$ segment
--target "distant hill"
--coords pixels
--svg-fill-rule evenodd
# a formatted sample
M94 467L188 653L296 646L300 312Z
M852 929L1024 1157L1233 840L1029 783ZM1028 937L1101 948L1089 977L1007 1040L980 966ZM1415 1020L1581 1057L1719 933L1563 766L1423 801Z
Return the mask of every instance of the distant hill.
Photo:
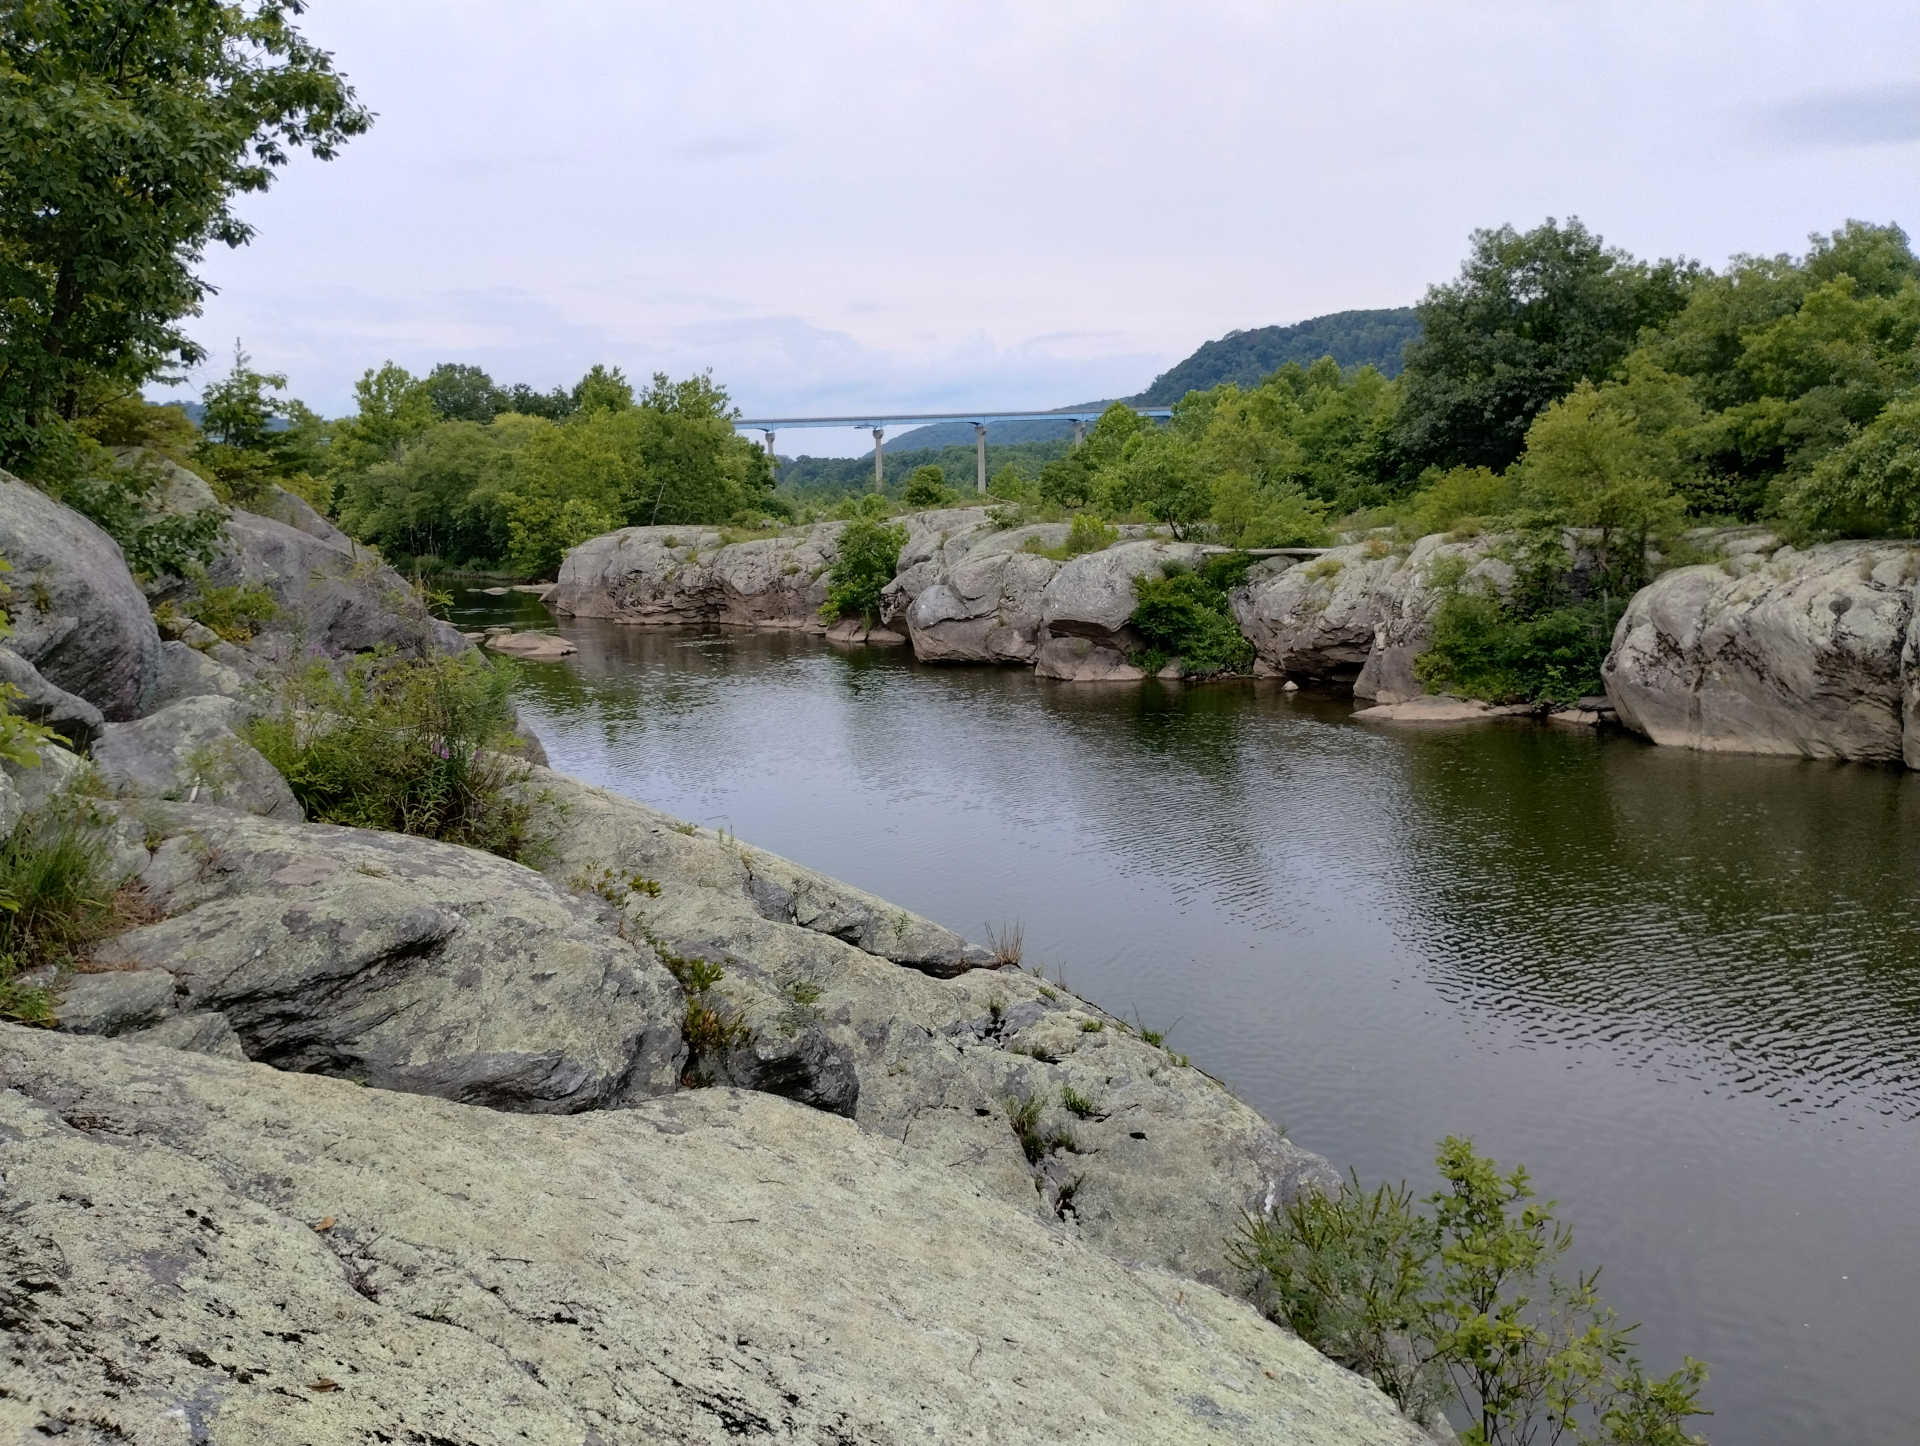
M1403 367L1402 350L1420 331L1413 307L1337 312L1286 326L1270 326L1235 332L1203 344L1191 355L1157 378L1150 387L1130 400L1141 405L1162 406L1175 404L1190 391L1203 390L1228 382L1249 386L1290 361L1306 365L1330 355L1343 369L1372 364L1388 376L1397 376Z

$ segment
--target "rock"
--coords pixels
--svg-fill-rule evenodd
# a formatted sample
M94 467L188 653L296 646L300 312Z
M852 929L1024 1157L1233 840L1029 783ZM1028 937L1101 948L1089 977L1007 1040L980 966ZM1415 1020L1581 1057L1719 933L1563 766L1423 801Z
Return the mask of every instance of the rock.
M1878 762L1920 761L1920 750L1905 722L1912 714L1913 667L1902 662L1913 629L1915 578L1920 572L1920 543L1843 542L1774 552L1765 564L1734 574L1719 564L1694 565L1666 573L1636 595L1619 623L1603 672L1607 693L1623 724L1661 744L1706 750L1781 754Z
M41 746L37 751L37 761L30 766L0 760L0 773L9 778L19 810L24 813L36 813L44 810L57 798L66 793L87 774L88 764L70 750L55 743Z
M261 496L251 504L250 511L316 538L340 550L352 551L355 546L346 534L316 511L305 499L276 485L270 485Z
M529 594L544 601L556 584L549 582L526 584L512 584L509 590L514 593Z
M503 585L481 589L482 593L489 596L505 596L510 595L512 589Z
M1530 705L1494 705L1478 700L1462 699L1446 695L1421 695L1390 704L1378 704L1358 710L1351 716L1357 721L1425 724L1475 722L1499 718L1529 716L1533 711Z
M248 689L248 680L236 669L182 641L167 641L162 643L163 665L161 676L149 703L156 711L184 699L207 696L241 698Z
M284 658L306 649L334 656L386 647L408 656L464 653L471 645L450 626L432 617L406 581L373 553L341 538L338 542L259 515L235 509L223 532L223 550L207 568L210 586L262 585L272 593L281 612L248 646L247 653L256 657Z
M1137 578L1162 576L1170 562L1194 568L1204 560L1205 552L1199 545L1152 540L1124 541L1101 551L1084 554L1065 562L1045 585L1040 600L1040 623L1049 638L1084 637L1116 648L1137 645L1128 624L1138 600L1133 585Z
M229 697L204 696L185 699L136 722L106 725L91 754L102 783L121 797L198 801L273 818L298 821L305 815L285 779L238 733L250 713L244 705Z
M1035 662L1036 676L1070 682L1138 682L1146 677L1145 672L1134 664L1118 649L1098 643L1086 636L1063 636L1049 639L1040 646Z
M1426 1439L1376 1391L1237 1302L1196 1283L1116 1261L973 1189L963 1176L831 1116L767 1096L712 1089L565 1120L518 1117L150 1047L17 1030L0 1057L0 1161L8 1207L0 1216L0 1293L9 1321L0 1422L7 1438L253 1446L258 1442L693 1443L745 1437L871 1446L912 1441L1282 1443L1288 1446L1417 1446Z
M1436 574L1458 571L1458 588L1506 597L1516 576L1512 564L1497 554L1510 539L1494 534L1455 541L1444 535L1428 535L1415 542L1402 565L1375 575L1370 598L1375 620L1375 638L1353 687L1355 697L1389 704L1427 692L1414 670L1415 661L1431 646L1431 620L1447 594L1436 582Z
M1351 685L1359 676L1374 648L1380 618L1379 589L1384 581L1403 566L1406 559L1367 543L1336 547L1309 564L1280 559L1258 563L1249 572L1247 583L1229 597L1240 631L1254 645L1257 657L1275 674L1322 684Z
M713 1080L771 1091L841 1114L1025 1212L1036 1212L1120 1258L1146 1261L1219 1283L1226 1280L1223 1245L1248 1211L1335 1178L1325 1162L1285 1141L1266 1120L1208 1077L1128 1032L1120 1021L1029 974L991 968L991 956L937 925L776 856L685 826L648 808L558 775L535 772L525 785L565 822L548 875L605 888L621 901L626 932L676 956L706 960L723 970L714 996L752 1030L752 1046L689 1065ZM1070 1127L1083 1154L1057 1150L1030 1166L1006 1115L1007 1100L1046 1095L1048 1126ZM1104 1119L1074 1121L1057 1107L1064 1084L1103 1102Z
M569 640L550 634L527 632L506 632L489 634L484 644L488 650L536 661L552 661L571 655L578 651L577 645Z
M9 835L24 815L26 810L25 802L15 785L11 776L4 770L0 770L0 839Z
M145 598L132 577L117 544L92 522L4 472L0 472L0 556L12 565L6 578L13 633L7 645L56 687L83 698L110 720L132 719L146 712L162 670L160 640Z
M475 851L405 836L282 822L200 805L144 804L138 809L145 826L163 838L141 880L163 919L121 935L96 950L100 964L168 971L177 982L183 1010L224 1012L252 1057L285 1068L343 1075L376 1086L525 1111L562 1112L617 1104L674 1087L683 1055L681 990L649 952L638 951L567 895L527 868Z
M1547 720L1553 724L1571 727L1600 727L1605 720L1603 714L1596 710L1576 707L1557 709L1547 714Z
M817 612L826 599L826 573L835 556L843 523L821 523L794 534L727 545L718 530L696 527L633 527L590 540L568 552L546 604L561 615L611 618L630 623L718 623L747 626L774 625L824 631Z
M16 690L6 705L14 712L33 722L50 728L75 749L85 749L104 724L102 713L89 702L52 684L30 663L8 648L0 646L0 687Z
M131 1032L125 1037L130 1042L242 1061L247 1058L238 1035L224 1015L214 1010L176 1015L157 1024Z
M166 969L150 968L101 972L77 972L55 982L57 1027L64 1031L85 1034L112 1035L159 1022L176 1011L176 981Z
M933 582L921 588L903 614L917 659L929 662L1031 664L1039 652L1043 594L1061 568L1061 563L1026 549L1030 543L1057 548L1068 531L1063 523L1019 528L976 538L958 557L943 564Z

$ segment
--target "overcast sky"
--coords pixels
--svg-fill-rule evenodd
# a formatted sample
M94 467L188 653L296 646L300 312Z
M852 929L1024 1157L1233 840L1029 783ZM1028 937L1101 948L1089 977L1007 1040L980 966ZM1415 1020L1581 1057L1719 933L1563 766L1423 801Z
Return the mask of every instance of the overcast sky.
M1718 265L1733 251L1789 251L1848 217L1920 222L1920 6L1905 3L1288 3L1252 0L815 3L627 3L623 0L314 0L303 27L335 55L379 120L329 165L297 157L272 193L243 204L260 233L250 248L207 258L219 292L194 327L223 368L233 337L321 411L349 411L353 378L389 357L419 372L443 359L479 362L499 379L568 384L597 359L639 376L710 369L749 413L1046 407L1136 391L1207 337L1345 308L1402 305L1456 270L1473 227L1578 214L1610 241L1643 255L1687 254ZM780 450L856 451L865 436L789 433Z

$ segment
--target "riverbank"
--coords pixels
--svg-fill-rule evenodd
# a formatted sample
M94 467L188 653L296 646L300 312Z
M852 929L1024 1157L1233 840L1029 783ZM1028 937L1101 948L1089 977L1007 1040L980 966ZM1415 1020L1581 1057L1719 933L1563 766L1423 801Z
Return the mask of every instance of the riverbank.
M1798 549L1752 527L1688 533L1688 552L1709 559L1662 573L1630 599L1599 673L1606 692L1531 711L1582 726L1618 722L1658 745L1920 766L1920 542L1836 543ZM1110 546L1066 557L1067 523L1006 526L997 508L948 508L897 518L907 535L879 605L880 641L904 637L921 662L1032 667L1040 676L1072 683L1143 683L1152 649L1136 623L1137 583L1202 567L1216 551L1127 528ZM1308 556L1254 559L1225 596L1232 623L1250 647L1254 674L1336 692L1385 710L1380 721L1467 721L1499 710L1433 704L1419 668L1443 601L1462 592L1500 598L1515 586L1509 538L1437 534L1399 545L1377 537ZM570 551L546 600L557 615L644 625L707 624L825 632L820 613L844 523L824 523L738 543L714 529L626 528ZM1583 534L1566 533L1566 574L1576 583L1593 566ZM1178 657L1152 665L1163 682L1186 675Z

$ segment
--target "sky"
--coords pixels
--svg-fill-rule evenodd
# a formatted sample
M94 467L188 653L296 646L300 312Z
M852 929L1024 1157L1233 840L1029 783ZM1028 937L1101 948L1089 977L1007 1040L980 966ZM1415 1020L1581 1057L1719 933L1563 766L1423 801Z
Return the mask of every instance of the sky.
M1457 270L1473 228L1573 215L1632 253L1701 258L1803 250L1807 234L1855 217L1920 229L1920 6L1906 3L1385 3L1266 0L967 0L663 4L614 0L314 0L301 26L332 53L378 121L328 164L298 154L271 191L241 204L258 235L248 248L210 252L203 271L218 289L191 330L213 352L182 396L227 367L234 339L323 413L350 412L354 378L389 358L420 373L442 359L478 363L501 380L568 385L597 360L636 376L710 370L749 415L1044 408L1135 392L1211 336L1350 308L1406 305ZM871 446L866 433L783 433L780 451L853 454Z

